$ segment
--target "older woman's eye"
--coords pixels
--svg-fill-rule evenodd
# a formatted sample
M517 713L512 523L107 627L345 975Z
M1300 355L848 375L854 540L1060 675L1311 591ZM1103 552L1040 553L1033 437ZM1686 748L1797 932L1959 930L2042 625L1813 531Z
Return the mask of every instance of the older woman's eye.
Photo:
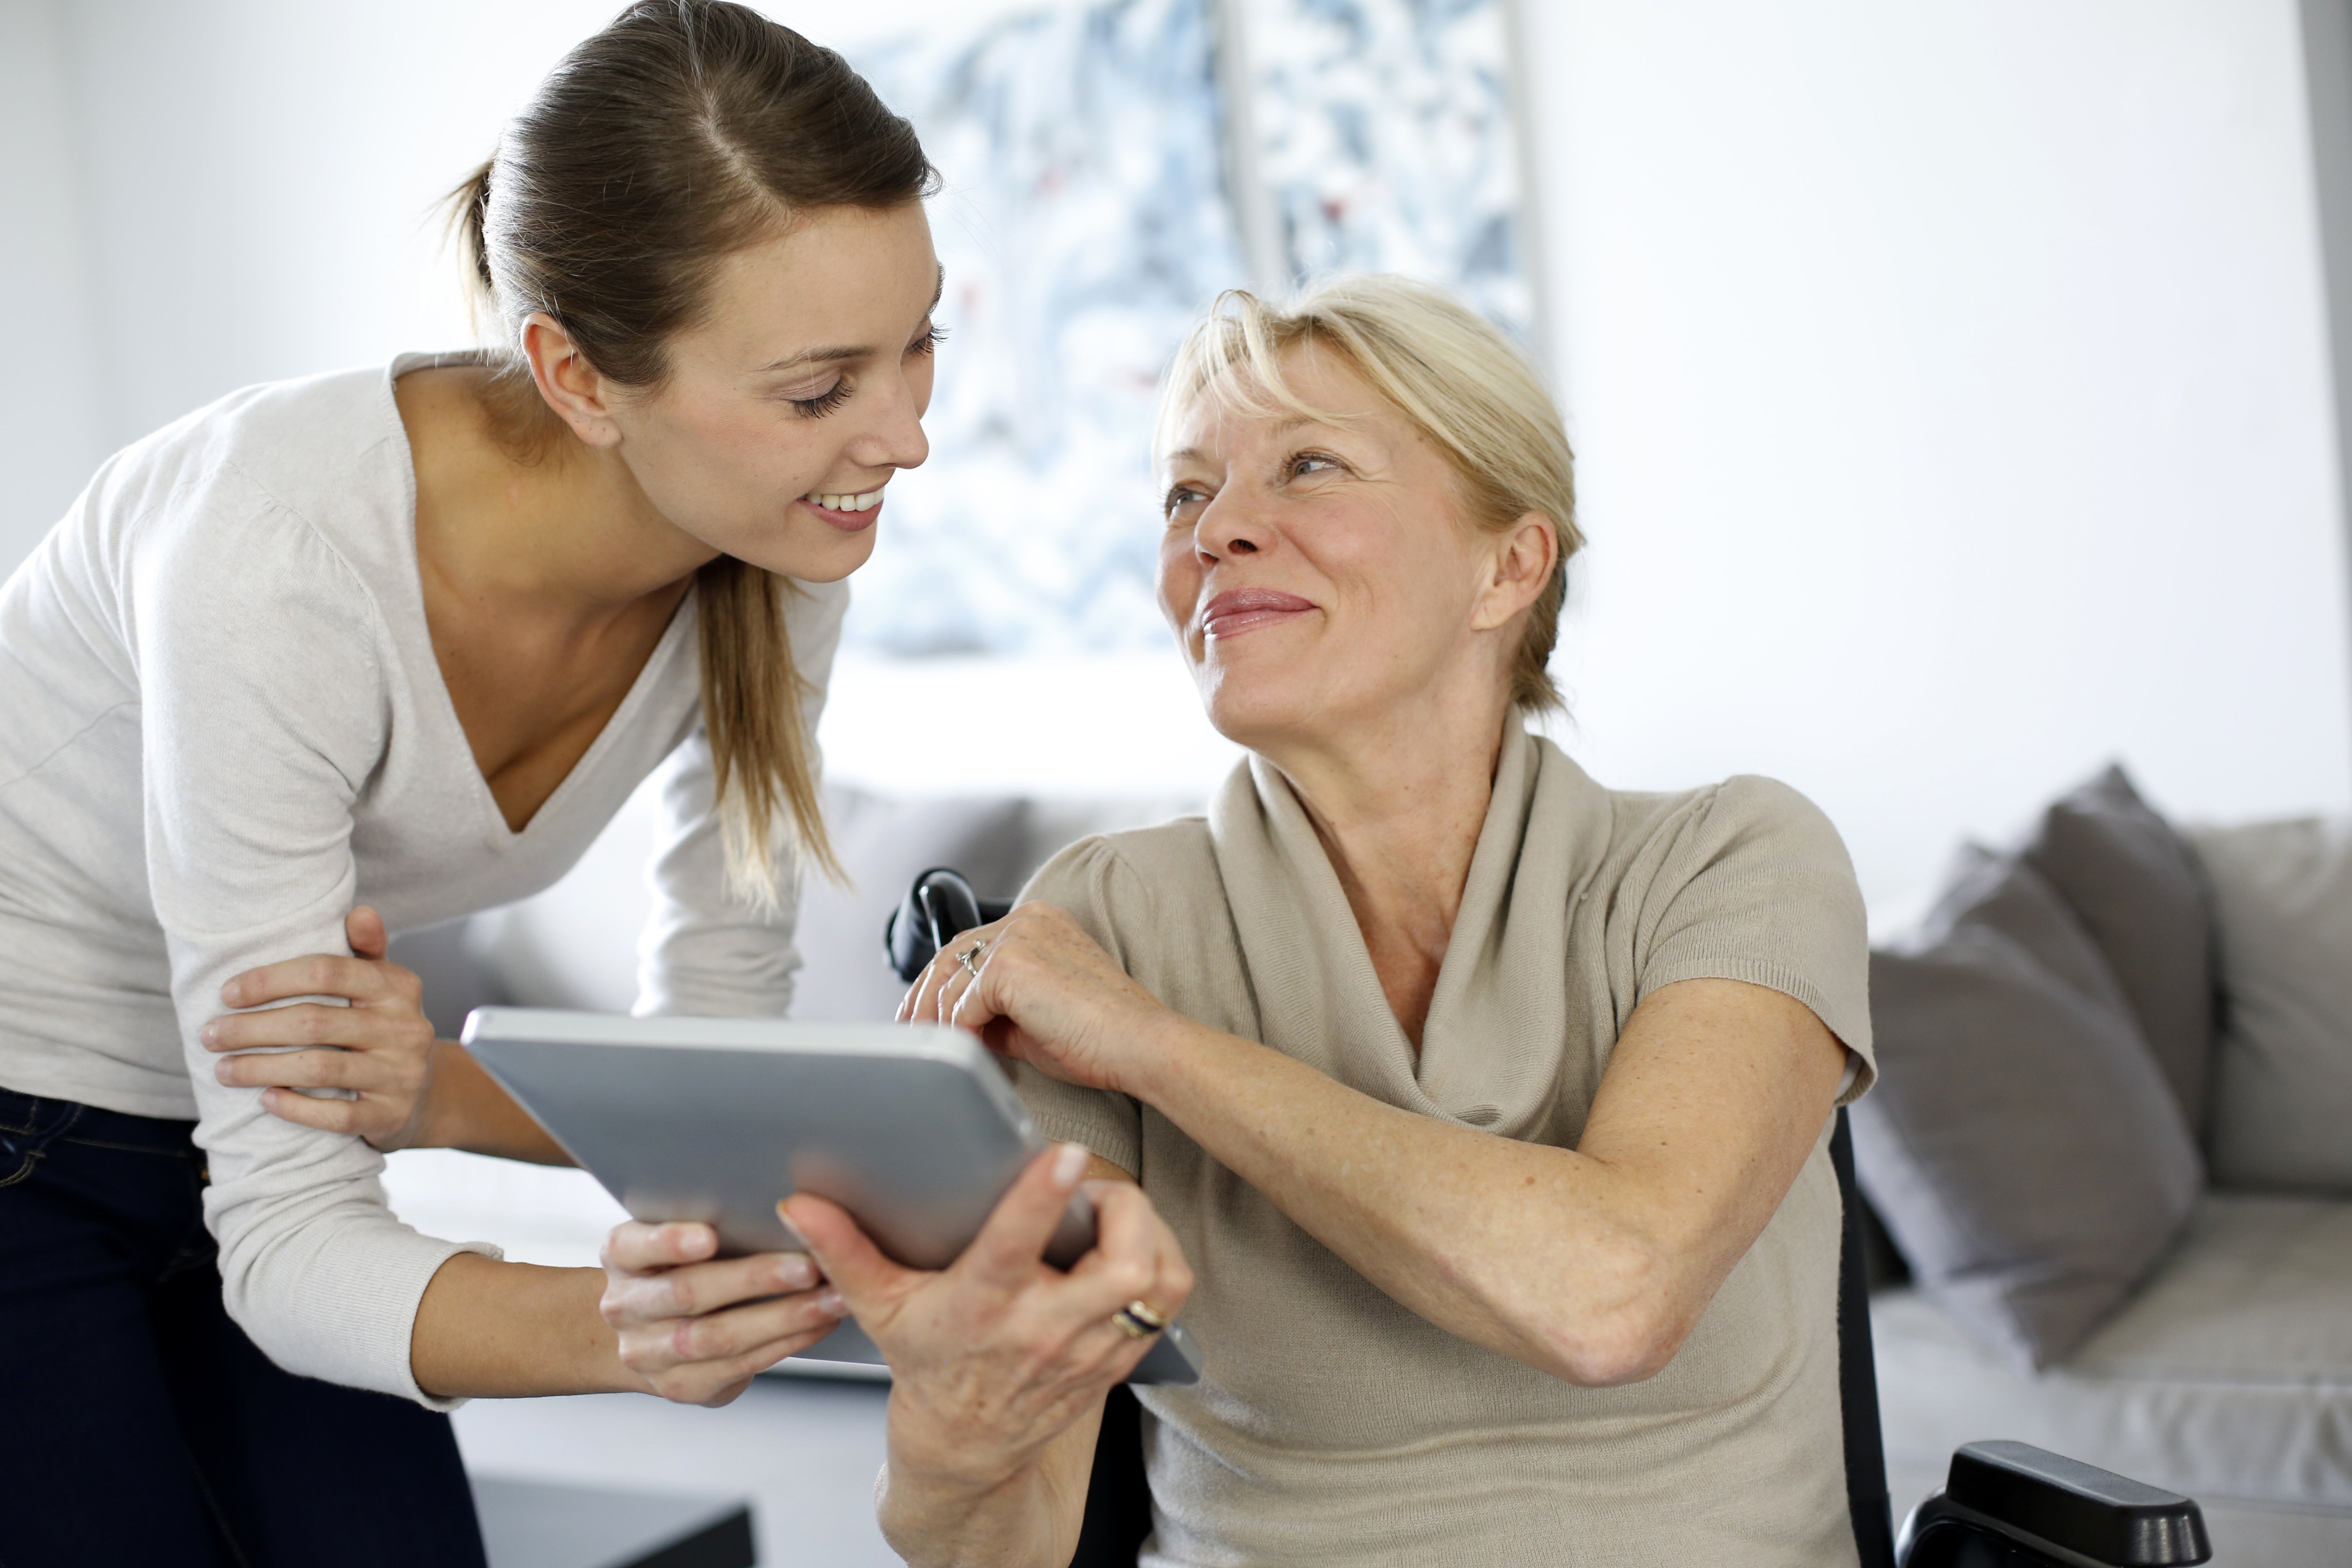
M1304 452L1293 456L1286 466L1290 477L1300 477L1316 472L1342 468L1338 459L1323 453Z
M1163 499L1162 509L1163 517L1173 518L1180 510L1186 506L1205 499L1200 491L1189 486L1179 485L1169 489Z

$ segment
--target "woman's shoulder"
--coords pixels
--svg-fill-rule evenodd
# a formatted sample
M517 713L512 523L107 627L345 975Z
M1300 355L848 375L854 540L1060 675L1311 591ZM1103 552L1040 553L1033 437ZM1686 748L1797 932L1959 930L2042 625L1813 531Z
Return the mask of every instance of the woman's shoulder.
M1065 900L1100 903L1107 910L1133 911L1165 901L1184 900L1201 889L1218 892L1216 863L1206 818L1190 814L1148 826L1086 836L1066 846L1034 874L1022 897L1069 906Z
M1671 792L1609 791L1612 846L1621 852L1673 847L1696 850L1777 845L1794 857L1833 851L1841 860L1845 857L1843 842L1826 814L1804 794L1781 781L1761 775L1739 774L1711 784Z
M1192 968L1233 944L1231 920L1205 818L1188 815L1146 827L1088 836L1067 845L1034 875L1021 899L1050 903L1068 912L1130 971Z
M231 467L262 488L292 491L307 499L331 495L335 484L349 486L353 458L384 443L397 432L398 415L392 401L386 367L373 366L242 387L182 416L126 447L108 466L119 475L188 476Z
M1674 792L1608 792L1611 844L1598 876L1582 891L1602 893L1592 911L1625 944L1626 979L1642 994L1683 978L1728 978L1780 989L1812 1008L1843 1043L1867 1058L1871 1039L1866 994L1867 950L1865 910L1850 857L1831 818L1802 793L1778 779L1738 774L1716 784Z
M1606 846L1593 859L1582 891L1605 893L1605 905L1622 917L1679 908L1686 916L1710 908L1821 906L1858 921L1862 901L1851 858L1835 825L1820 806L1790 784L1769 777L1745 774L1675 792L1594 790L1607 804Z
M103 466L63 526L119 571L132 572L143 556L169 556L173 579L192 571L200 576L269 574L285 555L299 560L322 546L364 575L393 569L413 555L411 480L383 370L378 367L243 388L125 447Z

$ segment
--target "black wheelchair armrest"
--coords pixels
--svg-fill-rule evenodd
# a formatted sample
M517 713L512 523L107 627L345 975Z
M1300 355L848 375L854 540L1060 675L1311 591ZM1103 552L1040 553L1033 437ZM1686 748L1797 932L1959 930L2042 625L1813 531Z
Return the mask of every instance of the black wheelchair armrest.
M946 942L963 931L1003 919L1013 908L1010 900L979 899L965 878L951 868L934 868L917 878L904 899L887 921L883 936L887 961L901 981L911 984Z
M1897 1568L2181 1568L2208 1562L2212 1554L2201 1511L2194 1501L2019 1442L1993 1441L1965 1444L1954 1455L1946 1488L1919 1505L1905 1522L1895 1548Z

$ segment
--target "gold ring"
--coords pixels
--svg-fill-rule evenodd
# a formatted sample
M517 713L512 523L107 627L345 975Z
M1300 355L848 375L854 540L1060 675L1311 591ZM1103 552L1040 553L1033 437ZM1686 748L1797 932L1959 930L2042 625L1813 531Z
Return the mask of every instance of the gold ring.
M974 962L976 958L984 949L986 943L976 943L958 955L960 966L975 980L979 977L979 970Z
M1167 1326L1167 1320L1141 1300L1136 1300L1112 1315L1111 1321L1131 1339L1143 1339L1163 1331Z

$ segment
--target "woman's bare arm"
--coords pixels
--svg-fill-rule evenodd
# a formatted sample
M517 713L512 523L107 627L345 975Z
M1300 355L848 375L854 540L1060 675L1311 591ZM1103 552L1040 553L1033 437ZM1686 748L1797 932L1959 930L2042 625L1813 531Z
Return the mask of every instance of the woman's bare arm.
M717 1236L708 1225L630 1223L618 1227L605 1244L603 1269L540 1268L458 1252L442 1265L427 1286L412 1330L411 1369L419 1387L437 1397L507 1397L612 1391L650 1393L677 1402L715 1405L731 1401L758 1372L809 1347L835 1328L846 1309L837 1293L825 1289L811 1259L797 1252L717 1259Z
M886 1540L911 1568L1064 1568L1076 1549L1103 1411L1099 1398L1031 1459L1003 1478L980 1475L967 1465L936 1462L948 1455L927 1454L901 1440L899 1424L892 1424L888 1454L876 1493L877 1518Z
M1664 1366L1786 1195L1832 1107L1846 1054L1810 1009L1776 991L1730 981L1690 981L1664 988L1641 1004L1614 1051L1578 1149L1562 1150L1486 1134L1386 1106L1269 1048L1178 1018L1164 1026L1159 1049L1137 1053L1122 1088L1160 1111L1312 1235L1405 1306L1445 1330L1575 1383L1604 1386L1650 1376Z
M1603 1386L1648 1377L1665 1364L1785 1196L1831 1112L1846 1053L1810 1008L1774 990L1727 980L1692 980L1661 988L1639 1005L1613 1051L1577 1149L1564 1150L1494 1136L1388 1106L1271 1049L1181 1017L1137 985L1063 910L1033 903L949 945L950 954L986 942L977 979L943 953L911 992L901 1016L959 1023L1058 1079L1127 1093L1154 1107L1318 1239L1403 1304L1449 1331L1574 1383Z
M429 1092L410 1147L442 1147L547 1165L572 1166L572 1157L458 1043L437 1039L433 1047Z

